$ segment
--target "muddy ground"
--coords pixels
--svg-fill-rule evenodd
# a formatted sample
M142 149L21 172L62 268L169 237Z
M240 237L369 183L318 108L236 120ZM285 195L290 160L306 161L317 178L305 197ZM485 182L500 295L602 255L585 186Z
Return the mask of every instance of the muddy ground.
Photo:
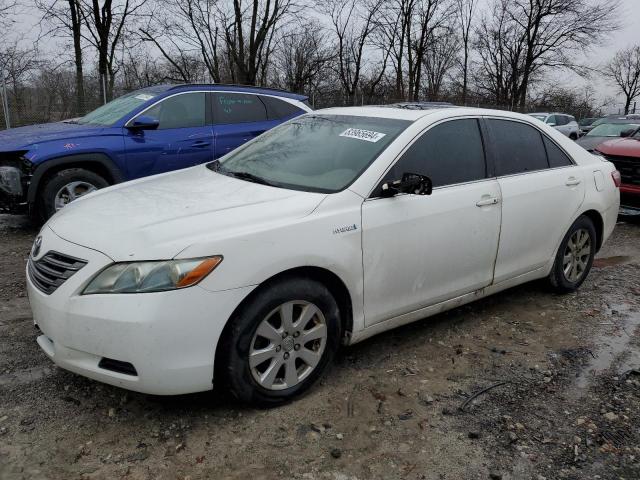
M166 398L137 394L101 384L55 368L37 346L24 286L24 265L35 231L20 217L0 216L0 479L147 479L266 479L277 478L347 480L362 479L640 479L640 309L640 222L620 223L613 237L601 252L592 273L578 293L564 296L551 295L542 283L524 285L467 306L390 332L344 350L325 379L300 401L271 411L239 407L223 391ZM472 399L472 395L489 387L493 388Z

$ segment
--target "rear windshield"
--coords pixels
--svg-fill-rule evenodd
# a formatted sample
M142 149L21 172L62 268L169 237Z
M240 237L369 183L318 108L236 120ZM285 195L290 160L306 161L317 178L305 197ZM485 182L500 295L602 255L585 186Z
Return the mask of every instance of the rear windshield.
M209 164L209 168L223 174L246 179L250 177L275 186L300 190L332 193L342 190L352 183L411 122L403 120L341 115L319 115L309 114L290 121L265 133L253 141L225 156L220 161Z

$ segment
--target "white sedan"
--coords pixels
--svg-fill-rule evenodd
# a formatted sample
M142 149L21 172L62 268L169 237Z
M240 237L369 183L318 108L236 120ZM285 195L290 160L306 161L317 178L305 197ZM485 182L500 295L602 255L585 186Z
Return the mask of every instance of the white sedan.
M207 390L222 384L242 401L265 405L278 404L304 392L320 377L341 344L352 344L379 333L526 282L545 277L558 292L578 289L589 272L595 254L610 235L618 217L620 176L612 164L585 151L560 133L530 117L508 112L461 108L410 109L382 107L328 109L311 113L279 126L213 163L110 187L87 196L61 210L40 231L27 264L28 292L41 348L59 366L87 377L131 390L156 394L177 394Z

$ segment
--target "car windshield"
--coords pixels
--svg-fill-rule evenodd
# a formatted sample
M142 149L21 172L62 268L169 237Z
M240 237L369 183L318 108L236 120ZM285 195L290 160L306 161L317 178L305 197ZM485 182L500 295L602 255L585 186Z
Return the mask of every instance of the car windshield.
M544 122L546 119L548 115L544 114L531 114L529 115L535 118Z
M579 121L579 125L582 126L589 126L596 121L596 118L584 118Z
M147 91L137 91L119 97L76 120L80 124L87 124L102 125L106 126L111 125L133 111L141 105L156 97L158 93Z
M352 183L411 122L395 119L323 114L302 116L267 132L251 142L229 154L219 161L208 164L209 168L223 174L280 187L299 190L332 193L342 190Z
M586 136L607 137L619 137L621 133L627 130L634 130L640 127L640 122L639 124L627 123L612 123L608 124L602 124L597 126L590 131Z

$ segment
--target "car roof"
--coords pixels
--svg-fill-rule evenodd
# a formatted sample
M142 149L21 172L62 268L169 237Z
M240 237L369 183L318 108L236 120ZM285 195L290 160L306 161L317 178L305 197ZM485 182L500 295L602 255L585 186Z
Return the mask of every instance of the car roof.
M635 117L637 118L610 118L603 119L604 121L597 126L603 125L612 124L623 124L636 123L640 123L640 117Z
M186 91L195 89L202 90L219 91L244 92L269 95L283 97L301 101L308 99L308 96L294 93L284 90L274 88L260 87L248 85L232 84L176 84L168 86L167 90L176 91Z
M426 116L445 111L453 116L473 115L484 116L496 116L515 119L521 119L532 120L526 115L509 111L448 105L434 106L430 108L410 109L391 104L382 106L342 107L334 107L317 110L309 114L329 114L372 117L415 121Z
M572 117L574 116L572 115L560 112L532 112L534 113L528 113L527 115L560 115Z

